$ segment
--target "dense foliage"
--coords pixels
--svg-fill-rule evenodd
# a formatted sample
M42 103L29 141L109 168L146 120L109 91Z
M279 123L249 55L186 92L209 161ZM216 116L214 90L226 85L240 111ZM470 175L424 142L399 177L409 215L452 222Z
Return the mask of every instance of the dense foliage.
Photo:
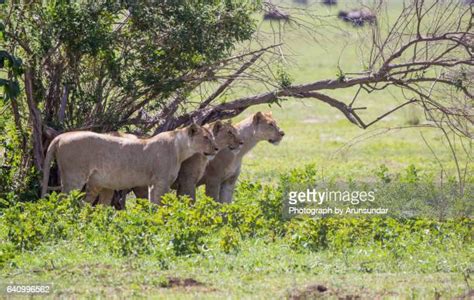
M286 219L282 213L282 186L293 180L305 181L319 173L312 165L307 168L291 172L289 176L282 176L278 186L255 184L244 182L238 186L236 203L223 205L203 196L193 205L188 198L178 199L170 194L163 200L163 206L159 207L145 200L130 200L126 211L116 211L112 208L94 207L83 204L80 193L73 193L68 196L54 194L35 203L19 203L1 211L0 226L0 255L2 264L9 264L20 252L34 250L44 245L66 242L78 242L88 249L96 249L121 257L148 255L161 258L164 267L168 260L178 256L204 253L210 249L227 253L239 251L241 244L250 239L261 239L268 243L284 243L293 251L331 251L335 256L365 250L357 255L365 257L367 271L375 271L388 263L392 271L425 255L430 257L426 264L412 265L413 270L436 271L462 271L468 267L469 247L472 243L472 220L461 216L436 221L431 218L421 216L408 218L391 216L383 217L334 217L320 218L300 217ZM430 256L438 252L446 255L445 260ZM459 259L453 259L454 253ZM400 177L406 178L407 174Z
M15 31L7 26L9 33L22 41L17 46L17 54L23 58L26 68L31 68L34 78L34 97L43 113L45 122L59 130L91 125L116 128L122 125L113 121L123 120L123 115L137 112L132 108L143 105L137 101L144 101L157 108L163 105L162 100L177 90L192 86L193 74L197 68L211 64L227 56L236 43L249 38L255 28L250 15L252 7L236 1L159 1L147 4L133 1L105 1L85 1L66 1L34 2L25 6L15 5L9 17L9 26L17 27ZM62 97L68 97L63 119L59 115ZM16 40L10 42L15 45Z
M28 184L37 180L35 176L42 168L44 154L49 143L55 135L66 130L85 129L103 132L134 125L145 133L153 122L165 122L168 116L159 113L165 113L172 117L179 108L170 104L175 97L186 97L191 90L204 81L212 81L216 79L209 66L218 65L229 56L237 43L249 39L256 28L251 14L258 8L258 1L252 4L245 1L155 1L151 2L135 1L59 1L53 0L22 3L10 1L0 10L2 46L9 52L0 52L0 64L12 66L6 81L0 80L0 84L5 86L5 98L0 104L2 115L0 122L1 139L0 149L5 149L5 159L1 163L9 167L8 174L1 173L0 198L15 197L24 200L36 198L16 197L28 191L34 195L37 191L34 184ZM148 115L142 115L145 108Z

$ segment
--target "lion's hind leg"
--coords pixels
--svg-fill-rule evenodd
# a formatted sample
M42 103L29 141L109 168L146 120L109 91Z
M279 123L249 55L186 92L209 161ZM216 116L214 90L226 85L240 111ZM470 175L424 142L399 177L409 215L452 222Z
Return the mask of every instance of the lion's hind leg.
M109 206L113 203L112 202L114 195L114 190L103 188L99 193L99 199L98 204L101 204L105 206Z
M62 175L61 182L61 191L64 193L68 193L72 191L73 190L82 190L86 182L86 178L77 177L73 177L65 175Z
M88 203L93 204L101 192L102 190L102 188L96 185L95 185L88 183L86 188L86 192L85 201ZM99 204L100 202L100 196L99 198Z

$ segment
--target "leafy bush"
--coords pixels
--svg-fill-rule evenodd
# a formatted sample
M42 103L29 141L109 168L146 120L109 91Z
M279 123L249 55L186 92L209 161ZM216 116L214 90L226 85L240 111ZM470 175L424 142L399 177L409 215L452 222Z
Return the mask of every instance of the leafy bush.
M443 219L466 217L472 216L474 207L473 199L474 195L474 189L473 178L468 178L464 187L464 191L461 193L455 178L449 178L448 180L436 179L433 174L427 173L413 165L409 165L399 173L390 173L387 167L383 165L361 181L356 181L350 178L324 177L314 165L308 165L303 168L296 168L281 176L278 187L279 192L277 201L281 207L281 199L291 191L302 191L309 189L336 191L375 191L375 201L358 204L360 208L379 207L387 208L389 216L396 218L410 218L417 217ZM338 203L342 208L345 203Z
M426 243L439 245L453 241L471 242L471 230L474 223L471 219L464 218L440 222L427 219L413 219L399 220L391 218L376 218L329 218L315 219L307 218L291 220L287 225L287 233L286 237L291 247L295 249L306 249L314 251L326 249L338 251L357 246L377 245L386 249L396 249L408 244L414 246Z
M255 238L286 244L294 251L329 251L335 255L348 255L359 256L359 251L370 258L368 263L361 263L361 268L367 272L377 270L377 260L392 260L394 265L399 266L401 262L411 260L425 253L457 253L453 250L472 244L472 219L463 217L441 220L423 217L410 218L378 217L367 218L361 217L348 218L332 217L318 218L300 217L284 220L282 213L282 196L290 183L301 182L308 184L320 178L314 165L303 169L295 170L281 177L279 185L266 185L244 181L236 189L235 202L231 204L220 204L205 196L199 198L193 205L187 197L179 198L171 194L165 196L160 207L143 199L130 199L126 211L117 211L110 207L92 207L82 202L82 193L74 192L68 195L53 194L34 203L18 203L0 211L0 264L9 264L20 252L34 250L43 245L65 242L78 242L85 247L123 257L146 255L157 256L165 268L168 260L176 256L191 255L211 249L227 253L238 252L243 241ZM382 179L389 175L384 171L380 185L391 185L402 181L395 175L390 181ZM410 167L410 186L416 185L413 180L414 168ZM447 269L458 268L452 264L444 262Z
M38 204L30 203L18 203L10 208L3 211L2 221L6 224L8 224L6 238L20 250L31 250L40 244L44 242L66 239L70 238L74 236L77 223L77 218L81 212L79 193L71 193L69 197L62 201L59 195L54 194L47 199L41 200Z
M8 206L19 201L33 201L38 199L40 189L37 170L28 163L24 161L20 150L23 138L20 133L16 131L15 127L9 119L0 118L0 132L3 132L0 136L0 208Z

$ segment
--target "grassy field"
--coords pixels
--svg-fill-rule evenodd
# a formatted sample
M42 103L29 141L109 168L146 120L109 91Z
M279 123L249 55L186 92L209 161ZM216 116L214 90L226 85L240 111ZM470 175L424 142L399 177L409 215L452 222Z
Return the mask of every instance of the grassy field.
M271 111L281 127L287 134L278 147L262 142L246 157L243 178L271 180L273 174L281 172L313 162L329 175L346 176L362 176L384 164L391 170L398 171L412 164L427 172L439 173L442 168L421 137L423 135L446 170L452 175L455 167L453 158L446 141L439 130L428 128L399 128L410 127L414 122L422 124L426 122L422 111L419 107L407 106L365 130L359 128L349 122L338 110L316 100L310 99L299 100L290 98L282 103L282 107L262 105L255 107L236 118L238 120L256 111ZM288 63L285 68L295 84L335 78L339 67L346 73L363 71L364 52L360 48L370 42L366 37L369 33L367 28L355 28L341 22L336 17L330 17L323 22L338 26L340 30L315 28L313 35L317 40L310 39L307 32L290 22L282 39L285 44L284 51ZM405 101L399 90L389 90L368 94L362 91L356 105L369 108L359 113L366 123ZM349 104L356 92L356 88L326 92L332 96ZM327 11L322 14L334 16L339 9L349 9L358 6L353 2L346 2L335 8L329 9L323 6L314 4L311 9ZM391 1L386 13L391 23L400 11L402 1ZM264 32L271 32L270 25L266 22L259 28ZM466 161L460 150L461 160Z
M281 221L278 205L274 211L268 207L273 191L265 197L260 197L261 187L239 188L236 203L231 206L216 207L212 200L201 199L192 207L178 199L168 199L158 212L145 201L140 205L130 201L127 211L118 212L101 207L85 208L72 199L67 200L54 198L7 211L5 218L0 224L0 238L9 241L0 248L2 284L52 284L50 297L82 298L100 297L202 298L305 299L319 297L352 299L359 298L449 298L465 296L474 282L470 276L474 254L470 234L472 222L462 219L447 223L420 219L412 222L389 220L325 220L329 230L323 231L322 222L309 219ZM225 211L226 220L221 219Z
M119 258L101 253L93 252L80 245L61 245L40 249L34 253L22 255L20 265L8 275L8 282L54 283L52 290L55 297L116 297L127 298L131 296L143 297L181 299L198 298L212 299L235 298L273 299L277 298L310 299L318 297L353 299L357 298L432 299L439 295L446 299L464 296L467 289L465 275L460 273L438 272L423 274L413 273L408 270L395 273L380 272L368 273L353 269L357 264L356 254L351 254L347 261L328 252L309 253L294 253L284 244L273 244L267 245L261 240L251 240L236 254L225 254L212 251L201 255L173 260L165 271L161 262L152 256L140 258ZM468 278L468 283L473 284L472 280Z
M406 245L400 249L411 254L393 257L387 249L357 247L335 252L330 249L316 251L291 249L286 240L275 239L270 235L258 235L239 240L239 251L221 251L219 247L204 249L198 253L174 256L164 260L157 253L123 256L114 254L80 237L54 243L44 243L33 249L22 251L0 269L0 285L8 283L53 283L51 298L123 298L136 297L176 299L202 298L211 299L234 298L273 299L277 298L308 299L322 297L333 299L379 298L422 299L465 297L473 297L472 262L474 258L474 248L471 242L464 243L457 240L442 249L427 246L419 251ZM390 173L401 173L410 165L415 165L420 174L432 174L436 178L441 171L440 162L451 177L455 176L454 161L441 132L429 128L388 129L407 126L414 117L425 123L421 111L411 108L402 109L366 131L351 124L337 110L315 100L287 99L282 105L254 107L235 119L237 121L256 111L272 111L279 125L287 134L278 147L263 141L245 158L241 180L274 184L278 179L278 175L312 163L323 174L344 179L365 180L374 175L381 165L386 165ZM288 71L296 84L336 77L338 62L345 73L360 70L358 38L365 31L347 26L345 35L337 34L332 30L318 32L325 34L316 42L310 40L301 29L293 28L285 33L284 41L288 46ZM374 94L361 94L359 105L370 107L361 116L368 121L401 102L398 91L386 91ZM355 90L339 90L329 94L347 102L351 100ZM392 18L400 7L401 1L392 1L387 12ZM422 140L421 133L436 152L439 163ZM342 7L352 7L350 2L331 10L318 6L333 15ZM260 30L270 30L269 24L263 24ZM341 25L334 17L331 22ZM354 143L362 135L367 136ZM0 293L0 298L9 296Z

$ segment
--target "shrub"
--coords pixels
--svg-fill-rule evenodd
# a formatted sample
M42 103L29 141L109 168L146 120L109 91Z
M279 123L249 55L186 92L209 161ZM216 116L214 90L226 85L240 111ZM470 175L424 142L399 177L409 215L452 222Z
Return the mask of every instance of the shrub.
M13 122L3 119L3 115L0 119L0 132L3 132L0 136L0 209L11 205L20 201L25 202L38 200L40 188L39 181L39 174L31 162L24 160L23 153L17 149L22 149L22 141L25 137L18 133Z
M262 238L270 242L282 241L295 251L329 251L335 255L341 254L345 256L363 248L364 255L377 255L392 260L395 266L402 260L411 260L422 252L431 253L445 249L456 249L472 243L472 219L463 217L438 219L423 217L356 217L352 218L330 217L319 218L301 217L283 219L282 208L283 196L290 184L301 182L305 185L313 183L320 178L314 165L302 169L297 169L281 177L278 185L243 182L237 187L234 204L220 204L203 195L193 204L188 197L177 197L169 193L162 199L162 207L143 199L129 199L127 210L117 211L110 207L99 206L95 207L83 203L83 194L74 191L68 195L55 193L34 203L19 202L0 211L0 265L7 264L19 253L36 249L43 245L59 243L63 241L78 242L85 247L122 257L145 255L157 256L165 268L168 260L176 256L195 254L209 248L228 253L236 252L245 239ZM383 189L385 198L395 202L408 201L408 197L419 197L417 205L431 204L425 200L439 192L435 188L419 189L422 178L411 166L402 180L398 175L391 176L389 181L383 179L377 183L377 188ZM375 271L374 263L361 265L361 269ZM401 195L402 188L411 193ZM411 183L400 182L407 180Z
M302 218L296 218L287 223L287 233L286 238L289 244L293 249L300 250L320 251L326 249L341 252L353 247L364 247L370 245L392 250L402 249L407 253L416 253L419 247L426 244L446 247L448 243L472 243L471 229L474 223L471 219L463 218L441 222L428 219L407 219L381 218L374 218L324 218L320 219Z

